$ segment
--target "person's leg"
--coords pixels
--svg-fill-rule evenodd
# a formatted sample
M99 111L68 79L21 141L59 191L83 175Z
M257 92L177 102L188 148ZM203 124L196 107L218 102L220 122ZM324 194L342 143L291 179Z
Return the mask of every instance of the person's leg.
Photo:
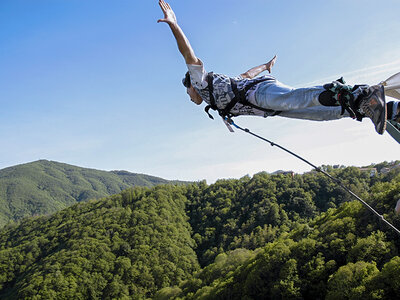
M309 108L286 111L282 111L278 116L290 118L307 120L320 121L326 121L335 120L351 116L347 112L341 113L341 107L339 106L332 107L324 106L314 106Z
M277 81L267 81L259 85L255 93L255 100L257 105L263 108L286 112L294 110L300 110L300 115L297 111L298 118L301 117L301 110L313 107L325 106L326 107L336 107L340 106L342 114L345 110L351 117L355 118L360 122L364 116L370 118L374 124L376 130L380 135L385 131L386 125L386 107L384 91L381 85L377 86L359 85L354 87L346 85L342 79L340 79L329 84L307 88L303 88L295 89L287 86ZM328 114L327 120L330 120L333 116ZM323 115L317 119L322 120Z
M342 119L340 118L350 117L349 113L345 111L343 115L341 113L341 107L339 106L332 107L324 106L316 106L303 109L288 111L284 111L277 116L290 118L310 120L320 121ZM387 103L387 119L396 122L400 124L400 101L391 101Z
M338 99L338 94L345 95L343 94L351 95L354 100L370 87L367 85L358 86L354 87L346 85L339 81L335 81L332 83L321 86L316 86L304 88L293 88L282 83L276 80L273 81L267 81L260 83L256 91L255 96L256 105L268 109L279 111L285 111L301 109L317 106L321 106L336 107L341 105Z
M268 109L280 111L288 111L309 108L309 107L321 105L317 97L325 90L322 86L318 86L307 88L300 88L296 89L285 85L278 81L267 81L260 84L256 90L255 97L256 105Z

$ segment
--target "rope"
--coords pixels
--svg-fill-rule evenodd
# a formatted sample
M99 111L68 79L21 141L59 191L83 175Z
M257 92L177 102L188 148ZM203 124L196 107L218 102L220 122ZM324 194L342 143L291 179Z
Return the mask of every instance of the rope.
M384 218L384 216L380 214L366 202L361 198L350 190L349 188L344 185L340 179L334 177L305 159L291 151L267 139L252 132L247 128L243 128L239 126L230 118L224 119L231 125L238 129L247 133L270 144L271 146L275 146L301 160L312 167L317 171L323 174L329 178L336 183L347 192L359 201L369 210L374 214L382 221L395 231L396 233L400 235L400 230L398 229Z

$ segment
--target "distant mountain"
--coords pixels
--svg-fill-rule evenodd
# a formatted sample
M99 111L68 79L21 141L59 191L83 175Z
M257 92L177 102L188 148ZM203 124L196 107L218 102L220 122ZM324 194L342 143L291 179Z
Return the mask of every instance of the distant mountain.
M40 160L35 162L14 166L0 170L0 228L10 221L18 220L27 216L31 216L49 214L58 211L75 203L92 199L102 198L114 194L116 194L127 188L135 186L142 186L151 187L160 184L172 183L170 181L156 177L147 175L131 173L126 171L103 171L79 167L57 162L44 160Z

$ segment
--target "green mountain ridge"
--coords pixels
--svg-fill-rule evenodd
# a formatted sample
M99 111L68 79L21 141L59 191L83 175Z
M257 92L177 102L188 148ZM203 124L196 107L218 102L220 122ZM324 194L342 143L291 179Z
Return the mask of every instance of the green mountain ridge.
M185 185L160 185L152 188L136 187L103 199L78 203L52 215L25 219L18 224L11 224L0 230L0 299L258 299L400 299L400 259L399 255L400 243L398 236L322 174L310 172L302 175L274 175L262 173L237 179L221 180L208 186L204 181ZM400 168L373 177L355 167L334 169L326 165L326 171L339 178L396 226L400 228L400 216L395 215L393 208L400 195Z
M0 170L0 228L10 221L15 221L28 216L41 215L53 213L69 206L75 203L92 199L98 199L107 196L119 193L123 190L135 186L144 186L151 187L160 184L165 184L173 182L160 178L148 175L131 173L126 171L103 171L75 166L57 162L44 160L40 160L34 162L11 167Z

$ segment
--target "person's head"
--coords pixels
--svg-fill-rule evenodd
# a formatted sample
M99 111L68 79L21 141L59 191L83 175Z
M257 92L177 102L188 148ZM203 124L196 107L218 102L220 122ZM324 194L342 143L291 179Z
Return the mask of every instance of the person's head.
M186 88L187 89L187 93L190 97L191 101L198 105L200 105L202 102L203 101L200 95L199 94L194 88L191 83L190 78L189 72L188 71L185 75L185 77L182 81L183 84Z

